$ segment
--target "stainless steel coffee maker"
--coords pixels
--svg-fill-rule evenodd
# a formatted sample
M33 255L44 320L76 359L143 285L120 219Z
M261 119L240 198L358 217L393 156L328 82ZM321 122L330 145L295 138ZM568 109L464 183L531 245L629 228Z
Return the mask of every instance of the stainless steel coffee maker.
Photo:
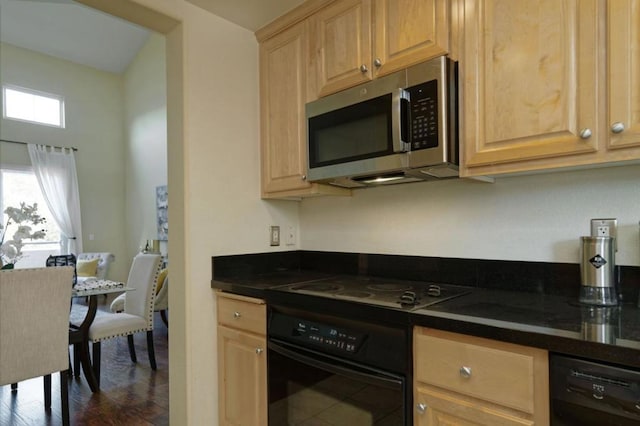
M615 268L615 237L611 236L590 236L586 237L581 237L581 252L580 256L581 260L580 270L581 274L581 287L579 297L579 302L585 304L603 306L614 306L618 305L618 301Z

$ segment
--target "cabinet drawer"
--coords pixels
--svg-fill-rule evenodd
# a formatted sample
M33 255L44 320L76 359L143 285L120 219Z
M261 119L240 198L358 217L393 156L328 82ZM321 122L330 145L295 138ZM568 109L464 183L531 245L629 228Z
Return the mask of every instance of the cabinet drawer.
M548 375L544 368L548 363L547 353L543 350L440 331L420 328L416 328L414 338L415 352L415 377L416 381L433 385L504 406L513 408L526 413L533 413L538 382L535 377L536 372L543 375Z
M261 335L266 335L266 306L263 300L222 293L218 293L218 325L225 325L229 327L254 333Z
M448 425L465 426L490 425L511 426L532 426L536 424L529 415L477 400L428 386L421 386L416 389L415 400L417 406L424 407L423 411L417 410L415 425L420 426Z

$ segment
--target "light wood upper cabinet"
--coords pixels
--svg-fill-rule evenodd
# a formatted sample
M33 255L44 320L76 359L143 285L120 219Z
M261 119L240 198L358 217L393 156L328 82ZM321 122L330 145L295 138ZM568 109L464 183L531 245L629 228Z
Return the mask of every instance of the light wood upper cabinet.
M463 98L462 118L463 124L464 167L491 166L496 164L597 151L600 131L599 116L602 97L598 79L600 75L597 52L603 41L598 23L602 18L598 0L526 0L522 1L500 0L466 0L464 4L464 51L461 61L461 78Z
M310 19L311 40L317 67L317 95L321 97L396 71L448 52L449 6L447 0L337 0L313 15Z
M381 63L380 67L376 69L376 75L385 75L434 57L447 54L449 50L450 9L448 1L438 0L375 0L374 7L375 26L373 35L375 59L379 59Z
M304 105L306 101L306 90L307 36L305 23L301 23L260 44L260 77L262 152L262 186L263 194L274 192L307 188L311 185L304 180L306 155L304 142L306 130L304 112Z
M371 66L371 0L342 0L333 3L316 13L310 18L311 32L315 46L319 96L323 96L372 79Z
M462 176L495 175L506 173L575 167L640 160L640 0L607 1L603 0L524 0L516 2L507 0L463 0L462 56L460 61Z
M306 182L307 157L306 148L306 122L304 109L305 103L310 100L307 95L313 91L308 88L316 82L308 80L310 73L307 22L303 21L260 43L260 76L262 191L262 198L289 198L298 199L306 196L327 194L342 195L349 195L351 191L331 186Z
M617 0L607 2L609 23L608 36L609 116L608 114L609 147L613 149L631 147L640 147L640 0Z

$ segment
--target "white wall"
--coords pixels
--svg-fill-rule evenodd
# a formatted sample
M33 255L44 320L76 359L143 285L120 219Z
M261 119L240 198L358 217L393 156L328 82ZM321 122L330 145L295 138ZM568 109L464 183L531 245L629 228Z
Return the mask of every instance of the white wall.
M289 202L266 203L260 200L258 64L257 44L253 33L221 19L187 3L184 18L184 148L186 272L185 289L187 293L185 311L188 340L185 348L188 366L188 401L189 425L217 424L216 317L215 294L210 288L211 272L211 256L226 254L269 251L268 226L275 222L297 222L297 204ZM173 182L170 182L170 229L172 229L172 202Z
M110 251L116 255L116 261L110 268L109 277L113 279L125 279L130 263L121 261L125 258L124 243L124 189L125 181L124 166L122 104L122 82L119 76L6 44L0 44L0 81L3 82L65 96L66 110L66 128L62 129L3 119L0 123L0 138L48 145L77 147L76 158L82 214L84 251ZM0 164L30 164L26 146L0 143ZM89 240L89 234L94 234L94 241Z
M357 190L351 198L322 198L303 200L300 209L300 246L306 250L316 250L491 259L579 263L579 237L590 234L590 218L618 218L619 245L616 262L622 265L640 265L640 243L638 223L640 219L640 165L579 171L500 178L493 184L462 180L416 183L380 188Z
M298 202L265 202L260 199L258 51L254 34L182 0L135 0L130 3L115 3L108 0L81 0L126 19L164 31L167 45L167 147L169 198L169 250L171 258L169 299L170 303L171 338L169 344L170 368L171 424L184 425L217 424L217 406L216 297L211 285L211 256L269 251L268 228L271 224L298 224ZM178 24L167 23L167 16ZM285 250L292 247L281 246L276 250Z
M125 166L126 172L126 211L127 259L132 258L144 245L146 240L157 239L155 188L167 184L167 119L166 96L166 45L164 35L152 34L124 74L124 103L126 138ZM162 242L161 252L166 253L166 244Z

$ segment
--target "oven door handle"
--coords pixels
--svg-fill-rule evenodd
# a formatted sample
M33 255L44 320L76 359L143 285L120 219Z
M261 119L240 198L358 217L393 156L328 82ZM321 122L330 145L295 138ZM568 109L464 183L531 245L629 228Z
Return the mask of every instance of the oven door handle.
M371 372L362 371L362 366L361 368L345 366L342 360L313 351L308 352L313 353L313 357L285 347L269 339L268 344L268 349L276 352L283 356L315 368L319 368L332 373L340 375L359 381L375 385L382 385L388 388L403 390L404 384L403 378L367 367Z

